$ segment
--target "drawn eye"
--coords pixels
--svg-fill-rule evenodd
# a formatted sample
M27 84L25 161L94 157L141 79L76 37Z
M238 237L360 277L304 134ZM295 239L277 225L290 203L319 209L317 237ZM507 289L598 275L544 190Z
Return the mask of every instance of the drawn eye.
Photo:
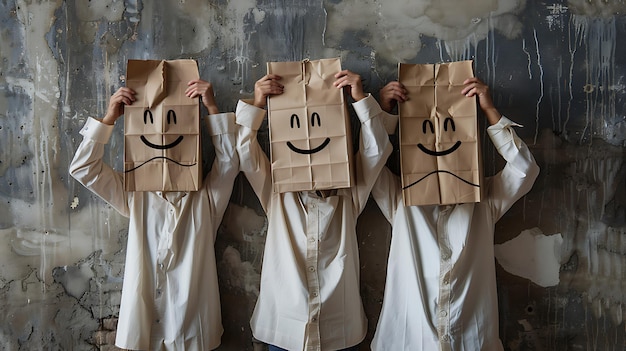
M171 123L170 120L173 119L173 123L176 124L177 122L176 118L176 114L173 110L169 110L167 116L167 121L169 125Z
M300 123L299 118L296 114L292 114L291 119L291 128L294 128L294 119L296 123L297 124L297 128L300 128Z
M455 124L451 117L449 117L445 119L444 124L444 131L448 131L448 124L450 124L452 131L455 131Z
M147 118L149 115L150 123L152 124L154 123L153 118L153 116L150 110L145 110L144 113L144 124L147 124Z
M317 123L321 128L321 122L319 114L316 112L314 112L311 117L311 121L312 127L315 126L315 122L317 119Z
M434 127L433 123L429 120L424 120L422 128L423 129L423 133L426 134L427 128L428 125L430 130L434 135Z

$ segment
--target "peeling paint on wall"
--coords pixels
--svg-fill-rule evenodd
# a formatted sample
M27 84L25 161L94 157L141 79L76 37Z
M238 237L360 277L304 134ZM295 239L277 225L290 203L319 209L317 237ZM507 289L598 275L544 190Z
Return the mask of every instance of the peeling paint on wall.
M528 279L542 287L556 286L559 282L560 260L560 251L563 240L562 236L558 234L547 236L543 234L539 228L534 228L523 231L515 238L502 244L495 246L494 252L499 264L509 273Z
M173 0L161 1L129 0L78 1L10 0L0 3L0 293L0 313L8 317L0 329L0 344L9 349L108 349L107 341L114 333L124 261L127 220L68 176L67 167L82 136L77 133L87 118L103 116L110 95L124 84L127 59L197 59L202 77L214 83L218 105L223 112L233 110L239 98L252 96L255 81L266 73L265 62L340 57L344 67L360 73L365 89L375 94L387 82L397 77L397 62L425 63L473 58L477 75L490 85L495 103L506 116L525 126L517 131L531 147L542 170L533 190L503 217L496 228L499 255L498 284L502 341L509 350L623 350L626 343L624 323L626 296L626 82L626 46L620 44L626 30L626 6L622 0L529 2L524 0L420 1L392 0L256 0L234 1ZM267 225L265 216L245 179L239 178L216 243L225 332L220 350L253 350L249 318L257 298ZM369 321L368 336L361 349L368 349L382 301L390 228L373 203L369 204L358 228L362 270L361 289ZM116 126L103 160L121 170L123 145L122 127ZM484 146L486 174L498 172L502 162L487 140ZM515 255L520 247L545 255L533 256ZM205 142L203 148L209 168L213 148ZM267 132L262 129L258 138L267 152ZM550 268L549 273L532 268L532 263ZM507 263L517 257L522 263Z

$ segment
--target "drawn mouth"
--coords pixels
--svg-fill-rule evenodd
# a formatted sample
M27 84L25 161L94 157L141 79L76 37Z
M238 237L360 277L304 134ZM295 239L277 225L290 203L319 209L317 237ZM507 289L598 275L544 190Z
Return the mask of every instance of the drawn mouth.
M461 141L457 141L452 147L446 150L442 151L433 151L429 149L428 149L422 144L421 143L417 145L420 150L429 155L436 156L444 156L449 154L455 151L460 147L461 143Z
M471 186L477 187L481 186L477 184L474 184L456 175L449 171L443 170L437 170L429 173L421 178L410 184L402 188L404 190L418 183L426 178L431 175L438 173L446 173L451 175L455 177L461 181Z
M135 170L139 168L148 163L157 159L164 159L172 162L182 167L191 167L196 165L196 163L190 164L183 164L177 161L167 157L163 156L158 156L150 159L135 167L128 170L125 170L125 173L127 173Z
M174 142L164 145L159 145L149 142L145 136L141 136L140 138L144 144L151 148L162 150L172 148L178 145L182 141L183 137L181 134Z
M297 153L304 154L311 154L316 153L320 151L326 147L329 143L330 142L330 138L326 138L324 142L319 146L313 149L307 150L298 148L294 146L291 142L287 142L287 146L293 151Z

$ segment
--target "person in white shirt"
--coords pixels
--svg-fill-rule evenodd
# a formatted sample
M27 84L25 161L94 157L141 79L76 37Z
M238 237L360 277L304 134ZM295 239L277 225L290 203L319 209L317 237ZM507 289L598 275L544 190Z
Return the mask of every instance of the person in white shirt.
M190 81L185 93L189 98L201 97L210 114L207 119L216 154L212 168L199 191L183 192L128 192L124 190L122 173L116 171L103 162L104 145L108 142L115 122L124 112L124 106L135 102L135 92L122 86L110 99L106 115L101 121L90 117L80 132L84 137L70 165L70 174L83 185L107 202L121 214L130 218L121 304L115 345L120 348L138 350L210 350L218 347L223 333L214 246L217 230L229 201L235 177L239 172L239 161L235 146L236 129L234 113L219 113L213 95L212 84L201 80Z
M278 75L269 74L256 81L254 101L240 101L235 112L239 131L237 148L241 162L240 166L255 192L268 218L268 228L262 267L260 293L251 320L251 326L254 337L270 345L270 350L355 350L366 335L367 322L360 297L358 248L356 233L356 221L366 204L372 187L391 152L391 146L379 116L383 112L374 97L364 94L359 76L345 69L336 75L335 87L339 89L347 87L355 102L353 106L361 122L360 148L356 156L356 186L334 190L273 193L270 172L270 162L257 141L257 132L266 114L265 108L267 96L284 92Z
M507 163L499 173L484 180L484 199L480 202L441 206L404 206L400 179L387 168L383 170L372 191L372 195L384 215L392 226L392 232L383 305L371 349L377 351L388 350L495 351L504 349L499 338L498 305L494 256L494 225L512 205L529 191L538 175L539 169L526 144L517 136L512 127L518 125L501 115L494 106L487 85L474 77L465 81L462 93L469 98L476 98L489 124L487 132L497 150ZM406 90L399 82L391 82L380 91L381 107L390 113L397 103L408 99Z

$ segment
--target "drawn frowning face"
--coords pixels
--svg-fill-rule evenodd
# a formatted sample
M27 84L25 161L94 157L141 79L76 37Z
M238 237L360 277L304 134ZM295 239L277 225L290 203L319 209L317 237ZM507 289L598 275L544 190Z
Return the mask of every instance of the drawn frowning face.
M136 92L136 101L131 105L125 107L125 137L124 164L125 186L128 191L197 191L201 183L201 172L199 100L190 98L185 95L187 82L197 78L197 64L192 60L157 61L153 60L142 61L129 60L127 86Z
M454 142L448 141L449 147L442 147L440 150L429 148L419 141L416 146L423 153L429 156L440 157L446 156L455 153L461 146L463 141L457 140ZM474 187L479 187L479 185L471 182L459 176L452 171L447 169L435 169L409 184L403 187L403 190L411 187L424 180L428 177L440 173L445 173L456 178L460 181ZM453 135L456 130L455 123L452 117L445 117L443 125L443 133ZM435 129L434 125L430 119L425 119L422 124L422 132L427 140L432 139L425 136L429 134L435 135ZM454 137L449 136L448 139L452 139Z

